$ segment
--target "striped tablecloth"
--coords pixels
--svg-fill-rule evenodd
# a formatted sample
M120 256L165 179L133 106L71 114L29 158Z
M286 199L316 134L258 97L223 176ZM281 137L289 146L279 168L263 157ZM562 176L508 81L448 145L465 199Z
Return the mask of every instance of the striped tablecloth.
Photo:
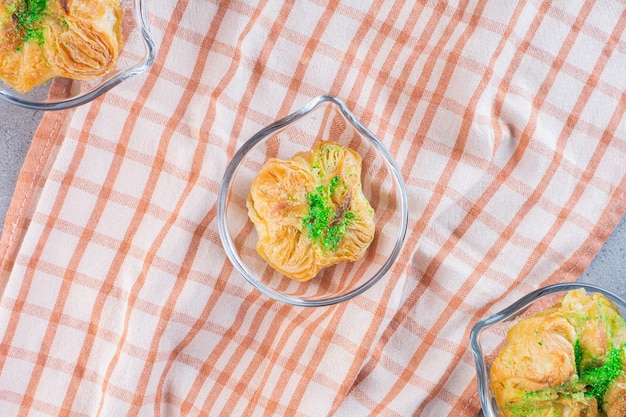
M149 15L159 54L149 73L132 78L94 102L71 111L46 113L34 138L10 208L1 241L0 360L0 414L4 416L206 416L210 415L301 416L475 416L479 409L473 360L467 346L471 325L530 290L549 283L575 280L589 263L626 210L626 4L622 1L335 1L254 1L150 0ZM302 308L279 304L258 293L234 270L221 245L216 224L216 196L227 163L244 141L265 125L296 110L320 94L338 95L395 156L408 187L410 208L408 237L396 265L376 286L357 298L332 307Z

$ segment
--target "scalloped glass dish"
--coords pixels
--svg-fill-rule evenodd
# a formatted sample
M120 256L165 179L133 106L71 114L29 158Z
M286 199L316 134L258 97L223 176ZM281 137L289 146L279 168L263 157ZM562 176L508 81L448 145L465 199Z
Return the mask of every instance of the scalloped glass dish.
M408 221L408 199L405 184L398 167L389 152L379 140L362 125L338 98L331 96L320 96L298 111L268 126L249 139L235 154L227 168L219 191L217 211L220 237L228 257L239 273L254 287L273 299L297 306L323 306L342 302L362 293L379 281L394 263L403 245ZM323 269L318 275L309 281L299 282L286 277L269 266L256 251L257 233L248 216L246 201L253 180L269 156L286 160L298 152L309 151L321 140L333 140L358 152L362 158L362 179L363 192L375 211L376 228L374 238L363 258L355 262L346 262Z
M28 91L24 93L19 92L0 80L0 97L9 102L24 107L39 110L60 110L79 106L95 99L128 78L143 72L150 68L155 58L155 46L151 36L145 1L141 0L121 0L124 13L122 25L123 47L115 68L103 76L93 80L74 80L58 77ZM54 88L50 88L54 80L57 80ZM57 81L62 79L62 83Z
M546 308L554 304L570 290L582 288L588 293L599 293L604 295L619 308L622 316L626 317L626 301L609 291L590 284L580 283L563 283L548 286L538 289L526 295L501 311L476 323L470 334L470 346L474 356L477 373L478 391L484 417L501 417L502 415L497 405L491 388L490 373L491 365L506 342L508 330L520 320Z

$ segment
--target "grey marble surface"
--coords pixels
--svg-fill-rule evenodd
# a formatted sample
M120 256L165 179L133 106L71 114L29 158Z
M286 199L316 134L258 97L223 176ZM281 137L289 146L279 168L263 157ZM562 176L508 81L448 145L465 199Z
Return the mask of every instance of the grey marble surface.
M42 112L19 108L0 99L0 225L4 224L4 218L14 190L18 174L28 150L34 132L42 116ZM619 224L587 270L580 277L581 281L599 285L626 298L626 215Z
M4 223L4 218L14 190L18 174L30 145L33 134L40 120L43 115L43 111L37 111L29 110L18 107L0 99L0 229Z

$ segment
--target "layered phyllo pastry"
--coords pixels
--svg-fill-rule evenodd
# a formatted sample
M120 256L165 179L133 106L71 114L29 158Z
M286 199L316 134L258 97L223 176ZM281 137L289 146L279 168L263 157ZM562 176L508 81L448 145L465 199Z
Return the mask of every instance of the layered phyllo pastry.
M507 342L493 362L490 372L492 390L501 413L506 417L557 417L588 417L597 416L626 417L626 358L626 324L617 307L604 296L598 293L587 295L582 288L569 292L553 306L520 321L509 330Z
M247 202L249 217L254 224L258 235L257 252L269 265L289 278L299 281L306 281L315 277L321 269L341 262L358 260L363 257L374 236L374 211L362 191L361 178L362 160L358 153L335 142L321 142L310 151L296 154L290 160L268 159L253 181Z
M83 80L93 79L101 76L114 68L122 46L121 23L123 13L119 0L2 0L0 4L0 79L21 92L25 92L57 76Z

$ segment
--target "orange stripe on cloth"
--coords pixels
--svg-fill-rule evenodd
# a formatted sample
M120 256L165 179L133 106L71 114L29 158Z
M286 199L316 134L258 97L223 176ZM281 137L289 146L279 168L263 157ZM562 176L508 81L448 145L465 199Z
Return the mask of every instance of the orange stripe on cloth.
M160 416L162 411L161 402L166 399L163 395L165 381L172 368L174 361L178 359L184 348L190 344L197 335L202 325L208 318L216 302L215 298L219 296L219 291L215 291L207 303L205 309L181 342L172 350L167 360L164 371L159 379L156 400L154 406L154 416ZM191 412L199 413L204 408L193 406L200 391L203 380L209 373L209 368L203 365L198 370L198 376L194 381L187 397L183 399L180 404L181 413L185 415ZM238 55L212 94L212 96L219 97L223 92L227 84L232 81L240 56ZM217 30L224 22L226 9L220 8L211 25ZM239 50L243 37L249 33L252 24L258 17L258 12L252 17L239 39L235 54ZM202 223L203 227L198 232L196 236L201 237L208 226L214 221L215 211L211 210L210 215ZM213 120L216 111L215 106L211 104L205 120L206 126L203 130L209 130L209 125ZM232 267L228 264L224 264L223 268L219 275L220 278L232 274ZM222 289L224 283L223 279L218 279L216 289ZM232 140L227 149L233 149ZM232 150L229 150L228 154L232 154ZM205 39L210 42L210 37ZM253 297L259 296L254 293Z
M434 341L436 329L441 329L450 319L452 311L459 309L463 299L462 295L474 286L481 275L489 267L489 263L481 263L465 283L459 292L459 296L454 296L447 300L447 306L433 327L433 333L429 333L422 346L416 351L407 368L405 368L397 382L377 408L373 410L373 414L381 412L381 408L392 401L393 397L399 395L411 376L419 366L428 348ZM500 252L523 217L523 211L518 214L518 221L511 221L496 243L487 254L486 259L492 259ZM530 140L535 127L531 118L531 123L526 128L521 137L515 152L521 154L526 149L526 145ZM463 230L459 230L453 235L454 239L446 242L434 259L445 259L456 243L459 236L463 236ZM429 264L423 277L424 285L428 285L428 280L434 277L440 264L438 261ZM441 379L435 386L429 388L429 393L423 403L424 407L435 396L439 393L446 380ZM478 204L486 204L490 195L488 190L468 214L468 218L479 213L484 209ZM503 179L504 175L512 173L516 165L521 158L514 154L505 168L500 174ZM538 91L547 91L559 69L554 65L550 74ZM564 43L559 55L566 56L570 49L577 34L576 32L570 32L571 39ZM537 95L532 109L540 109L543 96ZM454 355L458 360L464 347L458 346ZM532 26L537 27L542 15L546 13L544 9L542 14L538 14L535 21L537 25ZM529 208L536 202L530 197L527 201ZM463 221L461 225L470 225L472 221ZM469 326L466 326L465 339L469 334ZM450 366L444 371L444 375L451 372ZM557 62L562 63L563 59L557 58ZM583 21L585 16L584 12L580 17ZM420 407L416 413L424 411ZM505 181L493 184L497 186ZM589 13L588 9L582 11ZM419 301L420 296L416 293Z
M21 310L32 288L34 277L34 273L37 268L38 258L41 254L53 228L54 223L58 220L58 214L70 188L71 180L63 182L61 188L55 199L52 209L45 226L44 231L39 239L34 255L29 261L27 271L23 278L13 311L16 312L11 317L4 333L1 346L10 346L13 342L18 324ZM47 326L41 342L42 346L35 362L34 367L25 392L21 401L21 412L25 412L32 406L35 399L33 395L35 393L49 358L47 354L54 339L61 320L61 316L71 284L68 280L63 280L56 302L50 313ZM67 178L71 179L78 166L77 162L69 167ZM6 356L1 356L0 361L0 372L1 374L6 363ZM98 102L91 108L95 114L98 110ZM85 131L87 135L90 128L87 124ZM78 152L85 151L83 146Z
M100 190L98 202L93 210L93 214L88 221L80 236L77 246L68 264L67 270L64 274L61 288L52 314L58 318L51 319L44 337L44 344L51 345L61 322L60 318L65 308L76 273L87 246L86 243L94 238L94 230L97 223L97 214L102 210L109 196L109 190L105 186ZM79 141L79 151L75 154L78 156L62 182L65 186L55 202L55 206L52 211L53 215L49 217L46 229L53 230L52 222L58 222L59 218L53 213L60 213L65 200L68 196L70 186L76 176L81 155L86 151L86 145L90 131L90 126L86 125ZM40 380L35 376L29 383L28 392L36 392ZM23 401L21 412L26 412L31 406L27 398ZM93 105L93 115L101 109L97 105ZM47 357L42 357L42 367L46 367ZM62 405L60 415L68 412ZM42 349L42 352L48 351L49 347ZM40 243L40 247L45 246L46 242ZM46 240L50 238L48 234Z
M95 302L97 308L93 310L90 320L91 325L80 350L80 354L64 399L63 414L69 415L74 406L82 381L82 376L92 356L93 350L102 329L97 325L102 321L103 307L115 286L124 257L128 255L133 235L140 223L140 218L147 213L149 198L139 197L136 214L121 242L121 245L103 282ZM106 174L105 185L98 206L93 210L90 221L91 225L90 230L95 229L95 225L100 222L107 204L113 192L115 183L119 177L123 162L129 149L129 144L123 139L117 145L114 151L114 157L117 161ZM157 63L147 83L143 87L136 101L132 105L122 130L124 139L128 138L136 126L137 119L146 100L154 86L160 69ZM103 393L107 391L110 377L108 371L104 375L100 375ZM101 396L98 405L90 412L100 415L105 396ZM158 172L157 167L165 162L162 158L156 158L153 162L155 177ZM180 15L185 6L186 2L178 2L174 16ZM109 369L119 355L119 347L109 362ZM79 263L84 255L85 249L74 254ZM174 33L177 20L172 20L168 32ZM118 346L124 341L123 332L121 336L116 334ZM167 45L163 42L159 55L167 52ZM81 241L88 242L91 237L82 235ZM126 294L124 298L128 299L130 295Z
M419 365L420 360L424 357L424 350L420 351L419 348L411 363L410 367L404 369L403 372L405 376L399 379L397 383L400 384L406 383L415 370ZM381 411L381 408L385 406L380 404L388 404L391 400L388 398L386 398L381 401L378 401L376 407L373 411L373 415L375 415ZM456 303L449 301L448 308L449 310L453 310L460 307L459 302L462 300L459 298L453 298L452 301L456 300ZM445 380L441 380L438 389L429 389L430 394L428 395L431 397L437 395L442 386L445 382ZM440 325L434 328L438 328L449 319L449 315L444 313L440 321ZM401 389L400 388L395 391L390 391L389 395L398 395ZM493 253L496 254L503 247L495 247L494 245L493 249L494 249ZM471 288L474 284L475 281L470 280L471 285L467 285L467 288ZM427 272L425 275L426 277L431 276L435 273L434 272L430 274ZM437 256L437 258L441 259L445 258L445 254L441 256ZM468 327L465 336L467 337L469 331ZM459 294L465 294L466 292L462 290ZM601 72L601 68L596 68L597 71ZM418 409L417 414L424 410ZM431 262L431 266L434 265L439 265ZM502 238L502 244L506 241ZM517 150L524 149L522 148L518 147ZM480 273L477 269L476 274ZM454 235L458 237L458 233ZM570 47L572 42L570 42L569 45ZM533 203L533 200L528 202ZM471 222L466 223L471 225ZM516 223L511 223L512 226ZM470 411L470 415L472 412L476 411ZM447 243L453 242L452 240ZM477 316L476 319L481 317ZM446 371L445 374L449 374ZM488 256L487 258L492 258ZM610 46L607 48L610 49ZM581 102L584 104L584 101ZM590 10L586 10L587 12ZM389 411L388 409L385 411ZM558 163L558 157L557 160ZM458 352L457 355L458 358Z
M435 209L438 202L437 198L431 200L431 205L425 209L420 220L416 224L410 235L417 239L423 232L429 221L429 217ZM437 44L437 48L434 49L429 56L430 59L436 60L440 54L449 38L455 29L455 24L459 25L461 20L458 15L456 20L451 21L444 31L448 35L441 37ZM377 346L372 358L376 358L378 354L382 352L380 348L395 329L396 325L393 323L398 323L403 320L398 320L398 314L397 312L390 326L386 328ZM436 107L436 104L432 104L430 114L426 111L427 116L425 116L417 134L418 137L425 137L432 121L432 113ZM432 74L433 65L425 65L432 71L423 71L420 75L417 85L425 85ZM358 383L365 378L366 378L373 360L370 359L359 375L358 379L354 382ZM453 164L459 163L457 159L450 159L451 168L444 169L444 173L450 174L453 170ZM448 70L443 72L451 76L454 62L454 60L447 61ZM412 166L417 155L413 155L408 155L410 162L405 166ZM442 84L439 88L444 92L446 88L446 82L449 82L450 78L443 80ZM459 42L466 42L468 38L462 36ZM424 91L416 90L412 93L421 95ZM444 188L447 181L444 176L442 184ZM418 152L420 151L418 146L411 148ZM439 193L434 197L442 197L444 193ZM407 308L411 307L413 303L408 303ZM462 142L457 142L458 146L462 146ZM464 13L464 10L458 13Z
M571 215L576 205L580 200L583 191L598 168L598 164L606 152L610 138L614 136L618 121L623 118L625 109L623 100L618 103L618 107L613 114L612 118L584 172L567 202L563 208L556 216L556 220L540 242L536 245L541 254L547 251L551 242L560 228ZM554 177L555 172L562 161L564 153L565 143L571 134L583 110L586 106L597 81L597 77L590 75L590 79L586 82L582 92L575 104L563 131L558 139L557 149L554 155L549 168L527 201L536 203L541 197ZM607 57L615 46L613 42L609 42L600 56L593 69L593 74L602 74L607 62ZM620 39L626 27L626 11L621 15L620 20L613 30L611 37L614 41ZM540 257L528 258L521 272L521 277L529 275ZM591 11L582 9L571 33L573 37L578 35L574 30L582 28L584 20ZM527 216L532 208L532 204L524 204L515 217L521 219ZM457 404L457 411L462 406L464 410L468 403L460 400ZM469 337L469 326L466 330L466 337ZM574 41L572 38L568 44L572 45ZM474 319L478 320L481 316L476 315ZM461 356L461 351L456 354ZM508 236L505 232L502 236ZM545 285L550 282L546 280Z
M177 282L164 305L159 316L159 322L150 346L150 355L146 361L139 380L137 391L134 397L133 406L127 415L132 416L138 415L144 402L147 388L157 357L158 350L162 337L175 309L176 304L183 289L182 283L189 274L192 261L197 255L198 246L208 225L213 221L216 214L214 210L194 233L190 249L186 254L180 269L177 273ZM175 209L168 223L171 227L175 221L193 188L199 179L199 171L192 171L187 186L180 197ZM200 54L187 88L190 93L186 96L191 99L192 93L197 87L197 80L207 64L207 54ZM200 166L204 157L208 141L203 140L198 142L198 147L194 154L192 166ZM206 35L201 45L201 51L209 51L214 40L212 36ZM183 113L184 109L190 105L189 101L183 100L179 103L180 109L176 114ZM156 256L161 239L157 239L153 250L149 251L149 256ZM218 12L215 19L217 27L223 14ZM171 132L174 133L174 126L180 122L173 118ZM138 280L138 291L145 281ZM162 232L163 238L169 229L164 228ZM147 279L147 272L141 277Z
M249 390L246 383L258 372L264 363L264 358L270 353L270 346L264 342L255 359L246 370L237 385L240 390L233 390L225 404L225 409L235 409L239 400L237 393ZM286 114L291 110L298 91L302 84L303 74L308 68L300 59L295 69L292 81L289 85L286 94L283 98L279 114ZM324 32L335 9L339 5L337 3L324 10L313 31L311 37L304 47L305 55L315 51L319 38ZM270 32L270 42L266 43L261 53L268 52L275 47L274 43L279 34L284 30L284 22L288 14L293 13L293 5L285 5L281 10L281 14ZM265 407L267 414L286 415L286 410L281 408L279 403L270 401ZM244 410L243 415L251 414L261 398L261 394L257 390ZM272 397L279 398L284 394L280 389L286 386L282 378L288 375L285 371L275 385ZM294 399L289 405L293 410L297 410L298 387L296 387L293 395ZM272 322L272 328L282 327L281 319L287 315L278 315L279 319ZM224 373L231 373L237 364L231 361L228 367L224 369ZM261 321L263 316L257 315L252 323ZM264 377L259 385L264 386L269 382ZM301 340L298 344L302 346L307 343ZM234 355L232 359L236 359L239 355ZM251 84L248 88L255 88ZM289 358L287 363L293 360ZM271 35L277 33L276 37ZM205 408L209 405L205 403Z
M557 144L557 151L551 164L547 171L525 202L488 252L486 258L493 260L504 247L516 229L536 203L547 187L553 176L554 170L549 168L558 166L562 154L558 149L564 147L563 141L567 140L568 131L564 131L560 139L561 144ZM574 30L569 33L548 76L539 89L540 92L549 91L556 75L560 69L558 65L562 63L569 52L578 34L575 29L580 27L586 18L590 10L583 9L577 19L579 24L574 26ZM475 269L462 290L467 290L476 284L478 279L491 264L487 262L483 262ZM520 143L528 143L534 135L536 127L536 112L533 118L523 131ZM457 309L464 300L460 297L453 297L449 303L446 311L442 317L449 317L452 310ZM438 394L446 382L441 380L430 392L428 398L430 399ZM540 109L544 98L538 95L532 109ZM460 359L464 347L458 346L455 352L455 357ZM420 359L414 359L411 364L411 368L419 366ZM578 102L584 107L588 96L581 97ZM466 326L465 338L469 338L470 326ZM526 270L522 269L520 273L520 279L526 275ZM510 160L516 164L519 159L514 157ZM519 146L517 150L523 150L527 146ZM444 245L443 251L448 251L448 245ZM508 170L508 165L505 170L512 173L513 169ZM541 242L536 246L541 250ZM534 258L529 258L528 262L532 262ZM573 111L580 113L580 108ZM438 322L443 325L445 320ZM445 371L451 371L450 366ZM544 245L543 252L547 249ZM473 318L478 320L480 317Z
M147 260L140 275L132 287L128 303L131 308L126 317L124 330L116 351L121 352L123 344L129 331L130 312L138 298L148 276L148 271L162 241L172 226L175 220L190 194L193 187L198 180L199 171L191 171L185 188L180 196L172 213L147 254ZM177 273L178 281L175 285L161 312L156 332L152 340L150 351L150 355L145 364L151 366L156 360L159 343L169 317L182 290L182 284L178 285L188 272L182 270ZM134 394L133 401L128 415L137 415L144 402L145 391L152 371L151 367L144 366L138 385L138 391ZM207 55L200 55L191 77L187 90L193 92L197 86L198 78L205 68ZM171 118L166 127L165 134L160 141L164 153L169 145L176 126L179 122L177 118ZM192 166L200 166L204 157L207 143L201 140L194 154ZM145 188L148 195L145 200L149 200L158 180L161 160L153 167L154 179L154 186ZM178 109L175 114L180 114L189 106L192 95L185 95L178 105ZM112 376L120 356L116 355L108 368L105 378L105 385ZM207 45L203 50L207 52L213 39L208 35L203 42ZM188 252L185 258L194 257L194 252ZM194 240L198 239L202 235L195 235Z
M389 402L393 400L394 396L398 395L402 388L402 384L405 384L413 373L418 364L419 360L412 360L399 377L398 382L389 391L382 401L371 411L372 415L380 414ZM465 44L470 38L472 31L476 30L476 23L480 17L486 3L478 4L475 10L471 14L473 18L473 24L468 25L454 49L457 50L462 50ZM446 62L446 68L443 73L450 76L446 78L442 78L441 83L438 87L439 90L445 91L451 79L451 75L456 64L457 55L453 55ZM449 182L455 169L455 164L460 161L456 158L451 158L449 163L444 170L441 180L437 186L445 188ZM387 339L390 337L390 333L386 331L380 339L376 352L382 352ZM394 317L394 324L388 328L392 332L399 322L403 321L402 316L405 314L402 309ZM462 152L465 143L463 135L457 141L455 148ZM376 364L371 360L366 364L363 375L366 377L372 366ZM436 106L441 103L433 97L431 113L435 111ZM428 338L432 333L429 333L422 346L425 347L429 345ZM440 322L434 326L434 331L442 326ZM425 136L429 126L424 126L423 131ZM434 114L425 120L431 121ZM437 194L443 196L443 190ZM372 357L376 361L377 355ZM421 280L428 276L426 274ZM427 208L425 213L429 213ZM418 355L422 355L421 351ZM410 296L409 299L414 298Z
M244 338L237 341L237 330L246 317L248 311L244 309L237 312L236 319L222 336L220 340L207 355L207 359L202 365L201 371L194 380L188 396L185 400L181 409L183 413L191 412L192 408L202 415L211 409L210 404L216 401L225 386L231 389L231 395L242 397L246 395L246 388L243 380L238 383L232 380L230 375L244 352L250 349L254 342L254 338ZM235 121L233 134L228 147L230 156L235 151L237 138L243 125L243 119L265 67L263 62L267 57L277 37L274 33L280 33L283 23L290 11L290 5L284 4L281 8L275 21L259 54L259 58L251 72L252 76L247 85L239 104L237 113L239 118ZM205 377L210 373L211 365L229 351L228 346L233 343L237 343L236 350L224 367L222 371L212 378L216 382L209 390L205 397L204 403L200 406L194 406L206 383ZM267 3L263 1L256 11L257 15L251 17L239 39L237 51L245 38L253 28L253 23ZM237 68L235 65L231 65L227 74L217 87L216 92L221 95L227 83L231 81ZM253 228L248 225L235 239L244 239L251 233ZM247 296L245 300L247 304L258 298L258 294L252 293ZM258 326L261 315L259 314L252 319L252 328ZM223 407L227 409L235 409L227 402ZM260 357L257 352L255 358Z

